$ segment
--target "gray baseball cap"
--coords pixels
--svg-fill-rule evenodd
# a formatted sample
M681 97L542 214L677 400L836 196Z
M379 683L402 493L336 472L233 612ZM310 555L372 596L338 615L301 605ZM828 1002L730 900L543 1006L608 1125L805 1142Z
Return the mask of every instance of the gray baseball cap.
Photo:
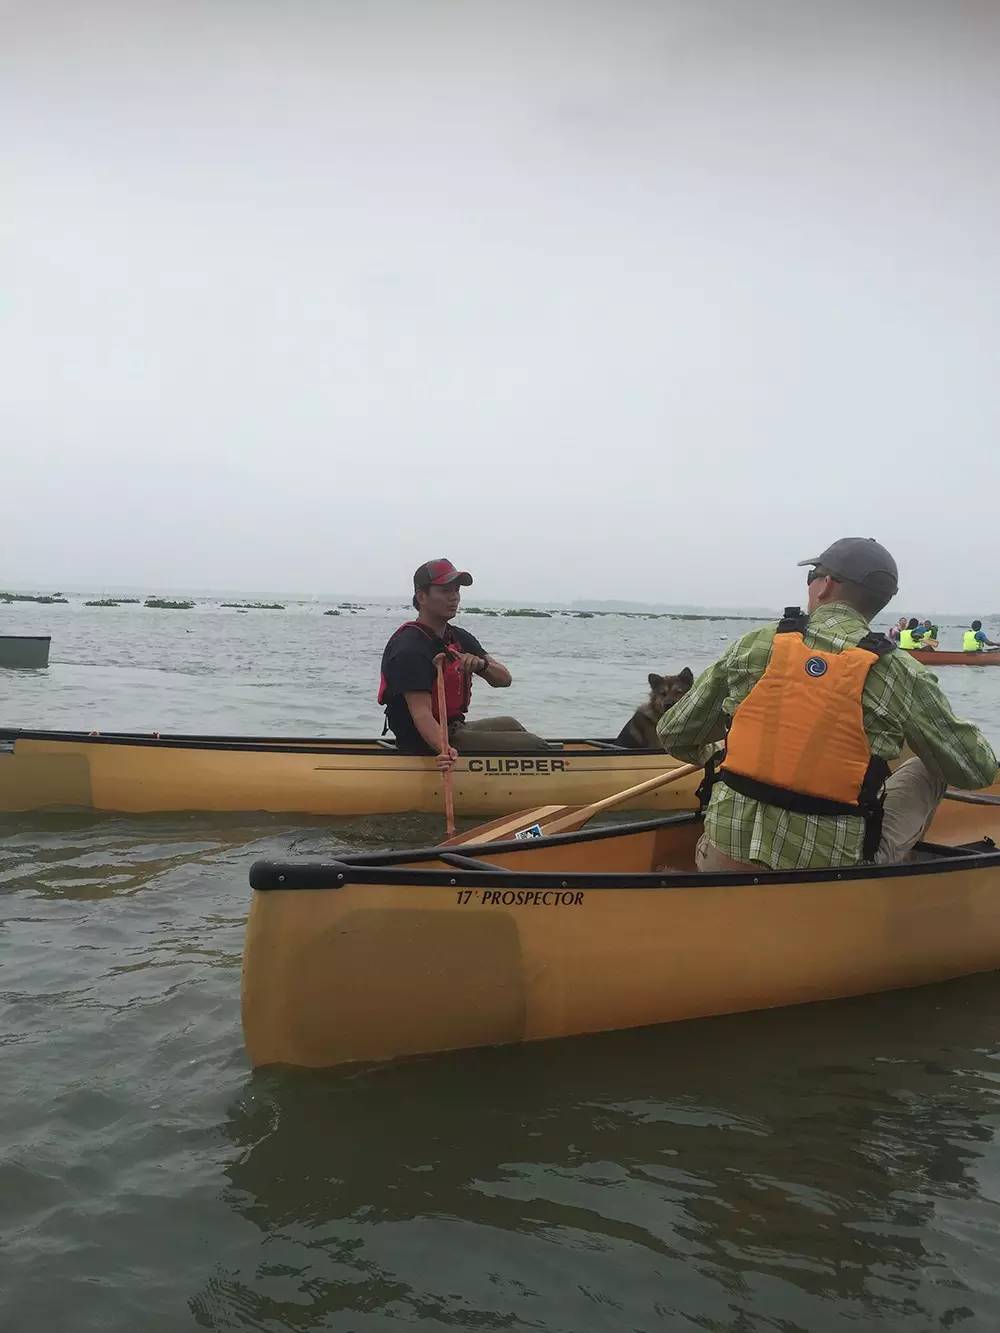
M839 580L860 585L888 599L898 593L898 569L895 561L889 552L873 538L850 537L837 540L818 556L798 562L799 566L820 566Z

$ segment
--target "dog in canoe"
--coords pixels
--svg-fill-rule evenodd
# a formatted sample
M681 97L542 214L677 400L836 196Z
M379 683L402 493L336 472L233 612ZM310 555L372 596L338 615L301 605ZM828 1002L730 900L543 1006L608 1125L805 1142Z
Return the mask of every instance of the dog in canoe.
M679 674L666 676L651 672L648 677L650 692L648 700L641 704L616 739L615 744L632 749L659 748L656 727L659 720L693 685L693 674L689 668L684 668Z

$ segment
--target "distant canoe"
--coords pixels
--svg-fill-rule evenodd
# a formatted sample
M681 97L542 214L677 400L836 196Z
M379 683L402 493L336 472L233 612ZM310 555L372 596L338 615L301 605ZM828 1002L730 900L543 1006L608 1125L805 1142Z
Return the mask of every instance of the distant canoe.
M958 665L979 666L1000 665L1000 651L967 652L935 650L909 650L911 656L921 663L933 666L945 666Z
M51 636L17 636L5 635L0 637L0 667L32 669L44 668L48 666Z
M35 731L0 728L0 811L17 812L49 808L69 808L134 813L178 811L259 811L348 816L443 811L442 783L433 757L401 753L390 743L369 739L234 737ZM546 753L462 755L454 768L455 810L461 816L497 817L523 808L549 804L588 805L676 766L678 761L658 750L625 750L608 741L566 739ZM639 808L665 811L697 808L698 774L640 799Z

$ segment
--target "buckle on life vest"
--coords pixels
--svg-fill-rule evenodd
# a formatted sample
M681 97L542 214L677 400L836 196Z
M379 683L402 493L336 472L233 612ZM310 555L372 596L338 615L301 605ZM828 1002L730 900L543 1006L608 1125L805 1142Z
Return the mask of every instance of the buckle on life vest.
M709 804L714 786L720 779L718 768L719 763L725 760L725 750L714 753L704 765L704 776L695 793L696 798L699 803L699 814L703 815Z
M809 615L801 610L798 606L784 608L784 613L776 628L775 633L779 634L790 633L797 633L804 634L809 622Z

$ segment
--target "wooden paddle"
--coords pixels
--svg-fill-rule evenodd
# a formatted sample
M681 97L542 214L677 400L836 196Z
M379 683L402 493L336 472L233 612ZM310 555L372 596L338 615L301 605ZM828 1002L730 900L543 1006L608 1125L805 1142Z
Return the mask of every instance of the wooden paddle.
M443 670L445 655L441 653L434 658L437 675L436 683L437 707L440 729L441 757L447 757L450 752L445 686ZM453 776L451 766L442 770L446 820L446 841L453 841L455 833Z
M537 826L545 836L578 830L596 815L700 771L703 766L699 764L686 764L670 770L611 796L586 806L544 806L519 812L476 827L460 835L449 837L441 846L449 846L514 838L519 833Z

